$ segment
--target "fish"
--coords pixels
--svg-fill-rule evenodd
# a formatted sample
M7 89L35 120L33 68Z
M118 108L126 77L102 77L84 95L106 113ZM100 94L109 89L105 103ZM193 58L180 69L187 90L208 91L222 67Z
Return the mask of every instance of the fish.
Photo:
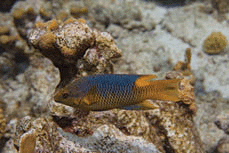
M162 80L158 80L156 75L146 75L124 74L102 74L98 75L95 75L83 77L74 80L64 87L55 92L54 99L57 103L61 103L85 111L103 111L118 108L129 109L127 108L148 109L155 109L155 105L152 104L152 100L173 101L175 102L180 101L179 94L179 86L181 79Z

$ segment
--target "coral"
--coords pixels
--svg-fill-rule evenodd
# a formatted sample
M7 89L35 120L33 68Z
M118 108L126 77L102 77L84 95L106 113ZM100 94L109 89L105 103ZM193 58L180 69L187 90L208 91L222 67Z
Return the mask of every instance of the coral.
M62 135L72 142L76 142L74 143L78 145L90 149L90 152L138 152L155 153L159 153L160 151L151 143L146 141L140 137L132 136L127 136L124 134L118 129L113 125L106 125L106 124L101 126L95 130L93 135L86 137L81 138L70 134L66 132L61 132Z
M13 16L12 18L11 14L6 15L0 14L0 20L2 21L0 27L0 47L3 51L7 51L9 54L13 54L10 56L14 56L16 54L26 53L30 52L30 53L34 51L33 49L29 48L29 47L26 41L21 38L17 30L13 21Z
M121 52L115 44L114 40L111 36L111 35L105 32L101 32L95 31L96 39L95 41L96 47L91 48L87 49L83 57L83 60L79 60L78 64L79 70L79 71L83 73L83 72L87 73L88 67L87 65L90 65L92 72L95 72L100 73L105 72L112 73L113 65L110 63L105 61L115 58L117 58L121 57Z
M202 94L198 96L196 96L196 102L198 109L198 110L194 119L195 122L200 133L201 138L207 151L212 151L213 145L214 147L218 144L217 143L221 138L226 136L225 132L217 127L215 124L217 120L222 119L220 122L223 125L227 125L223 123L225 123L227 115L223 115L229 110L228 99L224 99L220 93L221 92L215 91L214 92L210 92L206 94Z
M50 60L41 55L30 55L29 59L24 55L17 54L16 56L12 56L8 57L6 53L4 53L5 56L0 56L1 61L0 64L1 75L0 82L0 94L1 100L5 106L4 108L7 119L16 118L20 118L24 116L29 114L33 114L33 116L40 116L48 113L48 104L51 99L52 101L52 95L54 92L56 87L59 82L59 73L58 69L54 66Z
M32 111L34 116L41 116L41 114L45 114L49 112L48 106L50 101L52 101L52 96L55 91L55 89L60 80L59 75L59 70L53 64L49 59L45 58L41 55L33 55L35 56L30 56L29 61L30 59L30 66L28 67L24 73L24 79L26 83L26 87L29 89L28 93L31 97L27 99L27 103L24 105L30 105L30 111Z
M121 56L121 51L117 47L112 37L108 33L104 32L99 32L88 27L84 19L75 19L71 18L60 24L60 21L54 20L44 23L40 22L36 23L36 27L30 32L29 36L29 40L33 45L35 47L39 49L41 53L52 60L54 64L60 68L62 78L63 77L68 77L68 79L75 76L77 69L80 74L86 72L95 73L107 73L112 72L112 65L110 59L117 58ZM64 79L61 80L67 80L66 78Z
M215 7L219 13L228 13L229 11L228 7L229 1L227 0L213 0L211 1L213 6L214 7Z
M185 59L184 63L183 61L178 61L176 65L174 66L173 70L175 71L182 72L183 75L189 75L191 72L191 64L190 66L191 62L191 55L192 57L191 49L189 48L187 48L185 54Z
M29 152L23 149L30 147L31 152L170 152L202 152L200 136L205 143L212 147L225 133L214 125L216 113L228 108L228 102L224 101L222 97L218 98L219 93L208 95L204 98L197 101L203 106L199 110L201 118L197 125L204 124L198 130L206 132L199 136L193 121L193 114L196 110L194 105L193 89L186 78L190 73L190 55L186 54L187 60L179 63L175 69L176 73L167 75L167 79L172 78L181 78L180 93L182 101L177 103L160 101L152 101L159 107L155 110L141 111L112 110L104 112L91 112L87 115L83 112L77 112L72 108L58 104L53 101L53 93L60 79L58 69L53 66L53 62L61 71L62 81L66 81L66 77L77 77L97 73L111 73L113 69L113 59L121 56L121 52L115 44L116 40L125 53L126 66L122 62L117 68L119 73L150 73L154 71L168 71L177 59L182 59L181 49L191 46L194 51L193 72L206 75L203 79L206 89L214 89L218 86L227 88L228 73L222 70L228 67L226 53L221 56L208 56L200 52L200 42L212 28L227 31L224 25L212 20L212 14L205 14L199 12L202 6L196 4L183 7L177 7L170 9L159 7L150 1L131 0L125 1L103 0L95 1L91 0L67 1L27 0L16 2L10 13L0 13L1 26L0 31L0 98L4 105L0 110L0 135L3 135L0 142L2 152ZM34 38L35 49L27 44L29 40L28 36L32 29L40 34ZM100 27L105 31L111 30L115 40L107 33L94 30L88 27ZM219 118L217 123L225 132L227 123ZM76 20L72 19L65 21L71 15L75 17L83 16L88 21L81 19ZM225 140L219 143L218 152L228 144ZM204 89L196 87L196 93L205 95ZM1 118L7 120L5 127ZM218 3L218 7L224 7L227 13L227 8ZM15 146L18 150L14 149L14 144L12 140L15 137ZM161 24L155 29L155 22ZM208 82L209 78L213 79L213 84ZM18 120L27 115L33 116ZM204 72L201 68L207 66ZM126 71L119 71L123 67ZM49 22L45 22L51 19L56 19ZM213 98L208 101L208 96ZM166 19L166 13L170 20ZM228 95L226 89L224 95ZM83 5L78 5L79 1ZM166 26L162 22L167 22ZM17 133L16 137L12 133ZM180 72L183 76L177 73ZM45 58L44 55L50 59Z
M109 0L105 1L103 0L99 2L92 1L88 1L85 5L89 8L88 15L91 20L94 24L98 24L108 26L111 24L117 24L121 26L126 29L131 30L137 29L142 31L151 30L155 27L155 24L153 19L149 17L151 13L142 13L142 9L145 9L139 7L138 2L132 1L122 1L124 2Z
M10 29L6 26L0 26L0 35L8 35L10 31Z
M14 43L16 41L17 37L14 36L2 35L0 37L0 45L4 46L7 45Z
M65 21L68 17L68 13L64 11L60 11L57 15L56 19L57 17L57 20Z
M11 45L17 40L18 40L18 37L16 36L11 35L10 30L10 28L6 26L0 26L0 45L7 48L7 47Z
M195 102L194 89L192 85L190 84L190 80L184 79L182 81L181 79L180 87L180 91L179 89L180 94L180 98L182 102L189 105L189 109L193 112L196 113L197 109Z
M34 153L35 149L36 141L36 134L35 130L30 130L32 131L28 131L28 132L23 134L20 139L19 152L20 153Z
M217 116L217 118L215 122L215 123L219 129L222 129L225 133L229 135L229 112L221 112L221 114Z
M23 38L26 38L27 34L27 30L31 29L33 25L32 23L35 21L37 14L33 8L31 7L24 8L22 7L18 7L14 9L12 9L12 15L14 19L14 22L18 31Z
M183 76L187 76L188 78L189 80L190 78L190 83L193 85L195 82L195 78L193 72L191 70L191 61L192 53L190 48L187 48L185 54L185 59L184 63L183 61L178 61L176 65L173 68L173 70L178 72L182 73Z
M94 45L95 37L95 36L92 30L85 24L81 22L78 22L77 20L70 22L67 20L59 29L59 30L56 35L57 35L57 42L58 48L60 48L62 52L65 56L73 56L71 55L78 56L82 56L87 48L88 48ZM70 49L75 53L70 52L69 51L70 55L61 48L65 47L66 49Z
M116 130L118 134L122 131L123 135L122 139L127 139L124 137L138 137L146 141L144 144L149 143L157 148L161 152L166 152L166 150L171 150L175 152L185 152L187 148L191 152L203 152L202 143L198 135L198 133L192 120L193 112L196 111L194 99L193 88L186 79L182 79L180 90L182 102L176 103L178 102L153 101L154 104L158 106L156 110L138 111L131 110L131 111L115 109L109 111L85 113L85 112L78 111L74 113L65 113L58 105L59 109L52 109L53 119L63 130L62 134L67 138L76 144L81 143L89 144L87 148L92 148L96 151L104 152L111 143L108 143L111 141L116 144L120 144L119 138L115 135L106 133L104 126L109 127L109 131ZM182 78L183 76L177 72L172 74L167 75L171 78ZM107 141L101 141L106 137L107 137ZM127 144L131 144L129 140ZM100 130L98 135L98 129Z
M6 119L2 108L0 108L0 140L1 138L5 133L6 131ZM0 104L2 103L1 101Z
M229 151L229 137L227 136L222 138L221 138L218 143L216 147L216 152L219 153L228 153Z
M58 66L61 61L61 60L66 58L68 60L64 60L65 64L70 62L70 59L77 59L78 56L82 56L83 53L84 55L85 50L91 46L93 46L95 37L93 32L87 25L83 23L73 19L70 19L59 25L57 21L56 20L52 20L46 23L38 23L36 24L36 28L30 33L29 38L30 42L36 47L40 49L43 54L48 57ZM54 55L49 53L52 52L56 55L52 56Z
M3 55L5 56L0 56L0 76L1 80L5 80L12 77L15 71L15 62L13 61L13 57L10 55L8 54Z
M22 8L18 8L14 10L12 16L13 14L14 19L17 20L21 19L25 13L25 10Z
M82 16L83 15L88 13L88 8L86 7L73 6L70 8L70 12L73 17L78 18Z
M182 74L178 72L168 72L166 75L166 79L181 79L181 81L179 87L179 97L183 103L189 106L189 110L195 114L197 110L197 108L195 102L194 88L191 84L191 81L193 80L189 80L185 78L184 78L183 74Z
M226 36L225 36L220 32L212 32L205 40L203 44L203 51L204 49L205 53L210 54L218 54L224 51L227 45L227 41Z
M52 13L52 12L47 10L43 7L41 7L39 11L40 15L44 18L47 19L51 19Z
M50 121L46 119L42 118L38 118L34 120L29 116L25 116L27 117L22 118L17 126L17 131L16 136L14 140L15 145L18 146L19 143L19 151L23 152L27 149L30 149L26 151L28 151L34 152L33 150L35 150L35 152L44 152L44 151L49 152L56 151L60 149L59 144L60 140L59 135L57 132L56 126ZM30 139L30 141L27 140Z
M46 33L40 37L39 43L39 47L44 49L46 50L51 49L55 49L54 43L55 45L56 41L56 35L52 34L54 33L48 32Z

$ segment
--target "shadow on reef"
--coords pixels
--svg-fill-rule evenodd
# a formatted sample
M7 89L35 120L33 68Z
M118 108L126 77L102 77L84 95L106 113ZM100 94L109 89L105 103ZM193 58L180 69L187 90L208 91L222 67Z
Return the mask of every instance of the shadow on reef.
M17 0L1 0L0 11L1 12L9 12L10 11L12 7L15 3Z
M156 1L154 2L159 3L157 4L165 7L173 7L182 6L186 4L187 4L188 1L186 0L144 0L147 1Z
M29 60L27 55L23 53L9 54L8 53L3 50L5 49L0 49L1 50L0 55L0 60L1 58L0 65L0 78L4 80L8 79L9 78L14 78L19 74L24 72L29 65Z

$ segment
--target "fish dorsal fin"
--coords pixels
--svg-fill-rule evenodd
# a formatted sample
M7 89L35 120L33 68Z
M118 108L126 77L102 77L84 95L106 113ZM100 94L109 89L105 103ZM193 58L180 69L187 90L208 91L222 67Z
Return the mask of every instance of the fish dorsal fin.
M135 81L135 85L138 87L143 87L149 85L151 84L149 83L153 80L151 79L154 79L158 77L155 75L141 75L143 76L140 75L138 79Z

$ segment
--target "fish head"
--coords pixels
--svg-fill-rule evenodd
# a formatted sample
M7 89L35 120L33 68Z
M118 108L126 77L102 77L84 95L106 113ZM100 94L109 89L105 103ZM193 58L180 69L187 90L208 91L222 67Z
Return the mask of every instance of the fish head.
M75 91L75 92L72 91L70 86L66 86L68 87L65 87L56 91L54 96L54 100L58 103L60 103L70 106L74 107L78 107L80 106L82 97L79 92Z

